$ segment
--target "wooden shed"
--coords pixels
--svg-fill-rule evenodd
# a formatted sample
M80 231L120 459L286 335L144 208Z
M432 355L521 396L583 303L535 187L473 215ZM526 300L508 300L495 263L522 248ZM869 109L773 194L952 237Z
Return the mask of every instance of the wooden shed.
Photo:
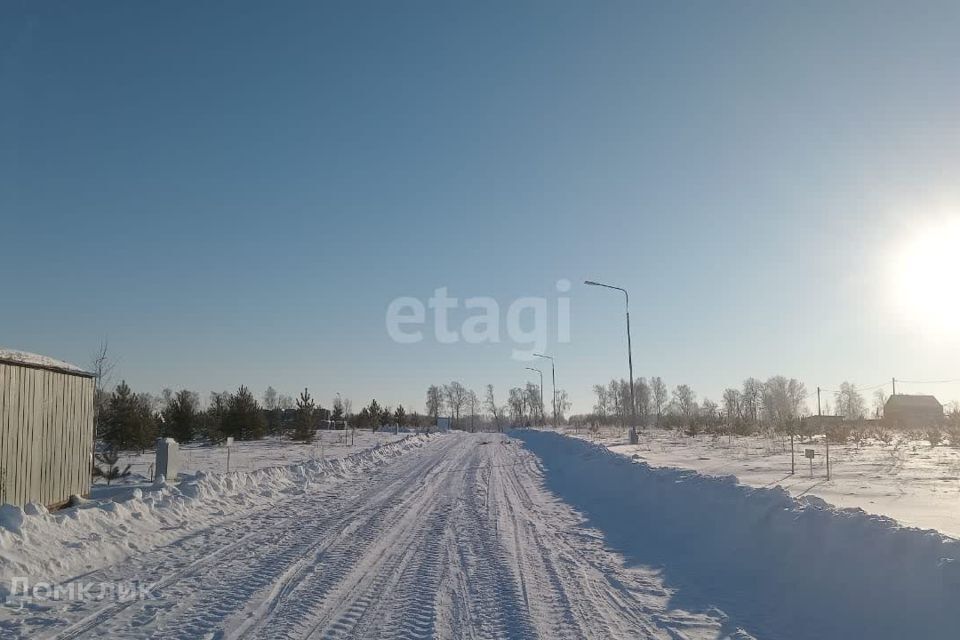
M22 506L31 501L51 507L64 505L72 495L87 495L91 485L91 462L94 434L94 375L77 367L43 356L0 348L0 502Z
M920 429L938 425L944 421L944 413L942 404L932 395L916 395L896 394L890 396L887 400L884 407L884 422L893 428L908 429Z

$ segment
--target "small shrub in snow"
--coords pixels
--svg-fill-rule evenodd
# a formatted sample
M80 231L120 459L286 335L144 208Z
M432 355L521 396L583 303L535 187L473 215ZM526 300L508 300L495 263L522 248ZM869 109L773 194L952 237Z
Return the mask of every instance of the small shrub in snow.
M867 441L868 437L867 431L857 429L850 432L850 439L854 442L859 449Z
M893 440L893 434L888 430L882 427L877 427L874 432L873 437L878 441L886 445L890 445Z
M829 442L833 444L844 444L849 441L851 434L851 427L841 423L839 424L833 424L827 428L826 437Z
M934 426L927 429L924 433L924 438L929 442L931 446L937 446L942 443L944 434L938 427Z
M960 447L960 422L950 420L945 426L946 436L948 437L950 445L953 447Z
M131 466L129 463L122 471L117 465L120 455L118 451L112 447L106 449L95 454L96 463L93 468L93 476L105 478L108 485L114 480L129 476Z

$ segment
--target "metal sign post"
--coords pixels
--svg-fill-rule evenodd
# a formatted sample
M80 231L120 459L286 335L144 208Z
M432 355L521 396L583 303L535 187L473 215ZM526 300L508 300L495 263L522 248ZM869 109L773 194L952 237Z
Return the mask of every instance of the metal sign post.
M805 457L809 459L810 467L810 477L813 478L813 462L815 455L815 450L809 448L805 450Z

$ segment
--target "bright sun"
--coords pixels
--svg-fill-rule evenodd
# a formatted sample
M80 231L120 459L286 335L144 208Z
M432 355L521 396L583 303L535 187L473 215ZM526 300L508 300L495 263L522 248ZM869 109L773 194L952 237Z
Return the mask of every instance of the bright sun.
M915 234L902 249L894 264L897 296L896 304L910 321L925 329L943 331L960 336L960 232L960 219L955 218L927 228Z

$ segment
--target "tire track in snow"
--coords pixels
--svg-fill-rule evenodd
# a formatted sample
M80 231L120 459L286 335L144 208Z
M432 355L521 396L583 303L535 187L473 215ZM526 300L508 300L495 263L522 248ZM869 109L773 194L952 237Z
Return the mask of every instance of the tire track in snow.
M445 530L450 511L449 494L456 487L457 475L453 472L462 464L468 451L461 446L454 458L445 460L425 478L416 498L409 501L412 505L398 524L391 528L391 535L381 541L332 595L325 601L318 617L304 637L338 638L343 637L367 637L365 630L374 625L397 630L390 626L388 613L404 605L412 597L409 588L421 593L425 585L405 583L399 591L391 592L400 582L408 567L422 565L426 547Z
M220 531L213 530L136 558L135 569L166 574L160 600L101 610L71 628L72 637L249 639L254 638L441 638L500 639L609 637L698 640L718 637L720 622L707 616L668 609L671 594L653 570L624 567L622 558L605 547L601 533L585 527L581 516L547 490L538 458L502 436L454 434L430 439L428 444L349 483L284 500L272 511L251 513ZM123 566L108 575L122 579Z
M246 522L240 538L225 545L196 549L202 556L169 574L167 567L176 564L185 556L179 541L148 555L155 562L139 568L140 575L166 575L155 591L165 603L159 605L152 601L129 601L107 606L60 633L57 638L80 638L94 630L108 629L112 636L131 638L199 638L219 632L226 618L244 604L248 598L269 585L286 563L290 564L309 551L309 547L323 542L323 533L331 524L328 518L309 521L312 525L305 528L300 514L303 507L321 514L327 511L340 515L333 523L349 525L354 515L347 507L353 502L367 506L362 498L338 488L290 499ZM392 477L391 469L415 466L421 457L421 448L384 466L384 475L373 476L374 481ZM110 580L115 568L107 568L102 577ZM144 626L144 620L153 624L154 632Z

